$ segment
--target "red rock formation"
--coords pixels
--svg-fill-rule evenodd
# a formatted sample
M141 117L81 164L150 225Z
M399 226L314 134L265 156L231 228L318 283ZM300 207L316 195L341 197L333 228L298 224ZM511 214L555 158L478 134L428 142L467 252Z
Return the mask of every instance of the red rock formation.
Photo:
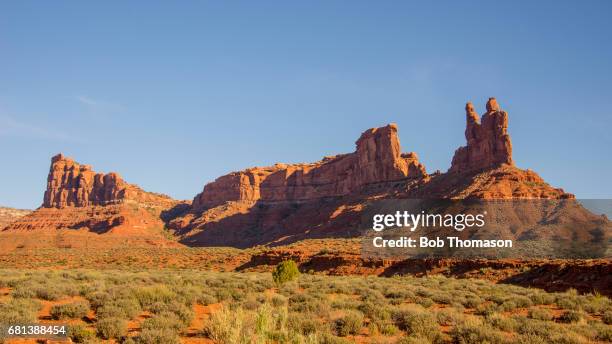
M4 207L0 207L0 230L9 224L30 213L31 213L31 210L17 209Z
M319 162L308 164L277 164L271 167L253 168L223 176L205 186L203 192L194 197L193 208L212 207L230 201L270 201L274 202L285 201L300 201L313 200L328 197L337 197L360 191L365 186L378 183L385 183L412 178L421 178L426 176L425 168L418 160L416 153L402 154L395 124L391 124L384 127L370 129L363 133L356 143L356 152L327 158Z
M138 186L127 183L118 174L113 172L106 174L94 172L90 165L81 165L70 158L66 157L61 153L51 158L51 165L47 182L47 188L44 195L43 207L48 208L99 206L121 203L127 201L165 206L174 204L173 200L167 196L143 191Z
M138 246L145 245L172 245L163 232L164 222L161 215L171 211L174 207L183 203L164 195L144 191L137 186L126 182L116 173L103 174L94 172L90 165L81 165L70 158L58 154L52 158L43 204L39 209L12 222L1 231L3 235L16 245L21 241L20 237L34 231L37 233L37 243L28 242L26 247L42 247L51 246L58 247L65 244L56 242L55 237L61 234L63 242L69 242L73 246L85 242L89 248L99 245L106 246L124 242ZM99 234L112 237L107 240L100 237Z
M53 156L43 208L7 227L5 231L26 232L42 228L67 230L80 229L97 233L123 233L147 235L147 229L167 227L175 231L176 236L186 245L248 247L261 244L281 244L309 238L352 237L360 235L360 225L367 205L375 200L411 198L416 199L478 198L487 199L530 198L570 198L574 196L549 186L534 172L513 167L510 139L507 133L507 114L500 110L495 98L490 98L481 123L470 102L466 107L467 126L466 131L467 146L457 149L449 173L427 174L415 153L402 153L397 133L397 126L393 124L365 131L356 142L356 152L329 157L310 164L279 164L269 167L257 167L225 175L206 185L190 204L177 202L166 196L150 193L124 181L115 173L101 174L62 155Z
M466 128L465 133L467 145L456 150L449 172L466 172L475 171L493 168L503 165L513 165L512 156L512 148L510 137L507 133L508 119L507 113L501 110L495 98L489 98L486 107L487 111L482 117L482 123L479 119L478 115L475 111L472 103L468 102L466 106Z

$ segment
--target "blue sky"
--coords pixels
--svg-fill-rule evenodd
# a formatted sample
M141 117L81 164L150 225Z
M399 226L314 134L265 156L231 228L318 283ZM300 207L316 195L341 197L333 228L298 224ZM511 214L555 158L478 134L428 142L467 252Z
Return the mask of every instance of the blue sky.
M279 162L310 162L332 154L354 151L354 143L363 130L393 122L398 123L403 151L416 151L429 171L448 169L455 148L464 144L464 103L471 99L482 114L487 97L496 96L509 115L516 165L537 171L545 180L582 198L611 198L612 98L612 3L608 1L535 1L507 2L447 1L425 6L425 2L394 1L376 2L347 1L127 2L63 2L15 1L0 3L0 144L3 164L0 170L0 205L35 209L41 203L51 156L60 151L103 172L117 171L129 182L182 199L191 199L206 183L227 172Z

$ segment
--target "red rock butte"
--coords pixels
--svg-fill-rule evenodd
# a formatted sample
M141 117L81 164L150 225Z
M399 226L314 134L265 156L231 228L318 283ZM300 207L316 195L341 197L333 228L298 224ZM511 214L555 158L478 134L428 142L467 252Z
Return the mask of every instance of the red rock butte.
M378 183L386 183L427 176L425 169L414 152L402 154L395 124L390 124L384 127L370 129L363 133L356 143L356 149L354 153L333 156L311 164L277 164L271 167L257 167L223 176L205 186L203 191L193 199L193 208L198 209L215 206L230 201L301 201L343 196L359 191L365 186Z
M47 180L47 188L45 192L42 207L50 208L102 206L122 203L126 201L132 201L140 203L163 205L170 205L174 203L170 197L144 191L137 186L125 182L118 173L112 172L107 174L93 172L91 165L82 165L61 153L51 158L51 165Z
M95 173L89 165L82 165L60 154L52 158L42 208L8 226L4 231L47 229L88 229L97 233L127 233L149 235L148 228L168 228L183 244L201 246L226 246L247 247L259 244L279 243L307 238L346 237L356 235L351 229L358 220L365 203L373 199L422 198L475 198L490 199L545 198L560 199L574 196L549 185L533 171L514 167L511 141L508 132L508 114L501 109L495 98L489 98L481 119L470 102L466 106L466 145L456 150L448 172L428 174L414 152L402 153L396 124L368 129L357 139L355 152L327 157L318 162L299 164L278 164L268 167L255 167L225 175L206 185L191 203L176 201L167 196L144 191L136 185L127 183L116 173Z

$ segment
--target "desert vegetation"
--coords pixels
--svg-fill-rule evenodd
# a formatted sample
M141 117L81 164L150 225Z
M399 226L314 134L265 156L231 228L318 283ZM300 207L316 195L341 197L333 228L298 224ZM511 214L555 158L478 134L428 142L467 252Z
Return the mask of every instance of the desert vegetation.
M411 277L394 277L332 276L289 273L292 277L280 283L274 280L272 273L209 272L167 269L158 271L92 270L0 270L0 324L41 322L69 324L69 336L76 343L114 342L119 343L441 343L600 343L612 341L612 303L609 298L596 294L580 295L573 290L562 293L548 293L541 290L492 283L474 279L456 279L439 276L421 278ZM278 271L293 271L289 264Z

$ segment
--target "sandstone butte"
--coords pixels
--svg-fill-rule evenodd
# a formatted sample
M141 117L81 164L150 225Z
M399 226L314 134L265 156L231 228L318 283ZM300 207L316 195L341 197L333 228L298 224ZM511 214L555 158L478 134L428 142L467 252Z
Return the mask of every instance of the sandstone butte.
M520 169L513 165L511 139L507 132L508 114L500 108L495 98L489 98L485 112L480 119L471 103L466 104L466 146L456 149L449 171L429 174L414 152L402 153L396 124L366 130L356 142L356 152L327 157L320 161L306 164L278 164L268 167L256 167L224 175L205 185L203 191L195 196L191 203L174 200L167 196L143 191L137 186L126 182L116 173L95 173L89 165L82 165L60 154L52 158L43 204L40 208L8 225L2 232L27 234L34 230L47 233L57 241L58 229L64 236L75 233L97 233L94 242L105 236L141 239L149 243L165 245L164 237L169 233L181 243L191 246L223 246L246 247L263 244L281 244L309 238L348 237L357 235L352 228L358 221L365 204L373 199L420 198L455 198L504 199L527 198L566 199L574 196L547 184L533 171Z

